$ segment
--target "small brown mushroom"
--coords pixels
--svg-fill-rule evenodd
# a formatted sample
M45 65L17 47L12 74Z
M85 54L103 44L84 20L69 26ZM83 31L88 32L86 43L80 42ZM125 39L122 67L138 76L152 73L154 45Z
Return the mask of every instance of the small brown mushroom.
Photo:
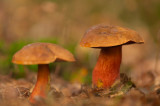
M130 29L124 28L117 26L102 25L98 25L98 26L91 27L84 35L80 43L81 46L86 47L99 48L101 49L99 57L96 65L93 71L92 76L92 82L94 86L98 87L107 88L111 86L119 75L119 71L121 62L122 54L122 45L132 44L137 43L144 43L143 39L140 37L138 33Z
M50 84L49 69L49 63L53 62L57 60L63 61L67 61L71 62L75 61L75 59L73 55L67 50L55 44L47 43L34 43L23 47L23 48L16 53L15 53L13 57L12 62L16 64L29 65L33 65L38 64L38 70L37 81L32 93L31 94L29 100L31 103L35 103L36 102L35 98L38 96L45 98L50 88Z

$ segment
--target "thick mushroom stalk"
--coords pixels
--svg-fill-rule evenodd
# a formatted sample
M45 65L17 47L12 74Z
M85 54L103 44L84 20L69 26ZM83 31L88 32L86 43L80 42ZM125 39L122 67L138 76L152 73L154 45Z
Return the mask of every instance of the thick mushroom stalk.
M119 75L120 66L121 62L122 54L122 47L120 46L116 46L114 47L107 47L101 48L101 51L96 65L93 71L92 78L93 85L100 88L102 87L103 88L109 88L114 82Z
M36 102L35 98L36 100L36 97L40 97L45 98L47 93L48 93L48 92L50 88L50 78L49 73L50 75L49 70L49 65L47 64L41 64L39 65L38 66L38 70L37 81L32 93L31 94L29 100L31 103L35 103Z
M99 87L107 88L111 86L119 75L119 70L121 62L121 46L127 44L144 43L143 39L140 37L138 33L133 30L130 29L117 26L107 25L96 25L98 26L94 26L87 30L82 39L80 43L81 46L85 47L100 48L102 49L97 63L94 69L93 73L93 77L92 82L93 80L93 85ZM117 46L118 45L120 46Z

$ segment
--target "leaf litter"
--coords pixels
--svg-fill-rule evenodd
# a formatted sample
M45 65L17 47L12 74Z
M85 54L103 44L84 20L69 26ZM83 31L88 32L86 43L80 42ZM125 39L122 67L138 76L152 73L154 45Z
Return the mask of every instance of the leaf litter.
M132 105L137 106L145 104L146 105L156 105L156 106L160 105L160 100L159 102L160 96L160 86L155 86L151 91L146 93L143 89L136 87L134 83L131 80L131 78L128 78L126 74L122 73L121 73L119 79L108 89L98 88L87 85L76 83L70 83L60 78L55 76L50 76L53 77L51 83L51 89L46 99L40 98L41 97L36 97L37 102L38 101L35 105L42 106L50 106L54 105L59 106L77 105L75 106L90 105L94 106L99 105L112 105L117 106L115 105L122 106L128 106ZM28 98L31 93L31 89L33 88L34 83L28 81L23 79L17 80L13 79L8 76L2 76L1 74L0 78L1 82L0 83L0 105L5 106L16 106L20 105L27 106L31 106L33 105L28 102Z

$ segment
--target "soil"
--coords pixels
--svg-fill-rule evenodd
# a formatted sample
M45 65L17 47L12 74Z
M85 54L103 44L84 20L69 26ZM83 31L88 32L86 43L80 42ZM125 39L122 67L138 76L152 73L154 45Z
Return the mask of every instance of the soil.
M68 106L72 105L77 106L97 106L102 105L127 106L139 106L143 105L152 106L152 105L156 106L160 106L160 86L152 86L152 89L149 90L145 88L138 88L125 74L121 74L119 79L114 83L112 87L108 89L98 88L93 87L89 85L84 85L77 83L70 83L56 76L52 75L51 78L51 89L46 99L45 99L38 97L36 98L37 102L35 105L40 106ZM32 106L33 104L29 104L28 98L31 93L35 83L36 79L36 74L32 73L31 77L24 79L20 79L16 80L12 78L9 76L0 75L0 106L21 106L19 105L28 106Z

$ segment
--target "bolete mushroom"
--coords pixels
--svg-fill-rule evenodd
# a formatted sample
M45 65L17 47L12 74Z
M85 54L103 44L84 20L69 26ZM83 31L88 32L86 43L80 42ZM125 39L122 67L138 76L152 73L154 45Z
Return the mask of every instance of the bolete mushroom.
M119 75L120 66L121 62L122 54L122 45L125 45L137 43L144 43L143 39L140 37L138 33L132 30L127 28L123 28L118 26L102 25L98 25L93 27L92 27L88 30L86 32L81 40L80 45L84 47L100 48L101 49L99 57L95 67L92 73L92 82L93 86L101 88L108 88L112 85Z
M67 61L71 62L75 61L75 59L73 55L67 50L63 48L62 47L55 44L49 43L33 43L26 46L25 46L20 50L16 53L14 55L12 59L12 62L16 64L29 65L34 65L38 64L38 70L37 81L32 93L31 94L29 98L29 100L31 103L35 103L36 102L35 98L38 96L44 98L45 98L50 88L49 64L49 63L53 62L57 60L63 61Z

